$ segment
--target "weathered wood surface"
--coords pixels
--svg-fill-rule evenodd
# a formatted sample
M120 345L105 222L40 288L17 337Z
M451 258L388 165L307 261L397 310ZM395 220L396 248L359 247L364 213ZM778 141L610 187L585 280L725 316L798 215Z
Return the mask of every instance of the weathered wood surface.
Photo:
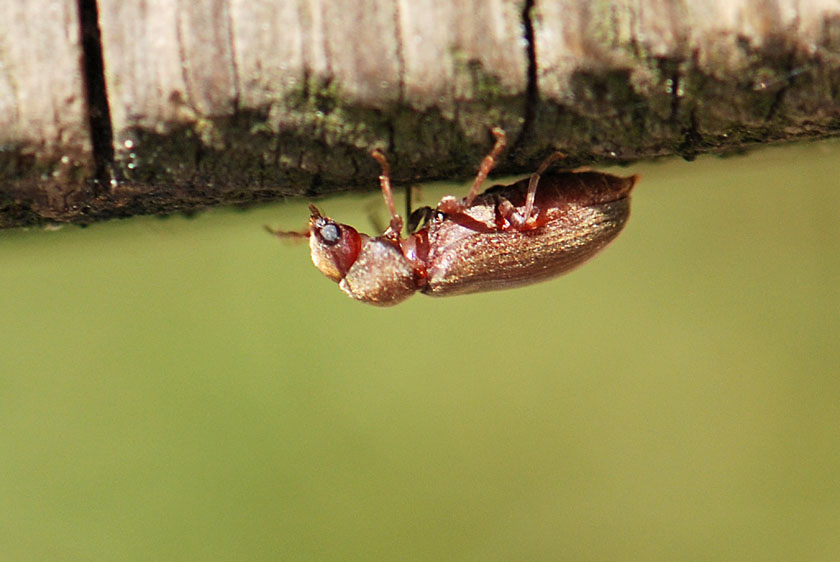
M564 150L571 165L735 150L761 143L840 134L840 0L724 0L701 2L654 0L604 2L493 0L304 0L280 2L261 0L37 0L0 3L0 227L43 222L84 222L143 213L166 213L221 204L242 204L291 196L311 196L360 187L375 190L378 168L368 154L373 146L387 150L397 181L469 176L490 143L489 129L496 124L505 128L513 142L501 168L507 172L527 171L550 150ZM99 29L80 22L98 14ZM101 47L102 66L98 66L92 45ZM97 98L97 76L108 91Z
M0 227L30 222L39 218L38 213L67 207L66 195L69 190L78 189L94 171L83 83L80 71L81 31L76 3L71 1L34 0L30 2L0 2ZM56 218L70 218L61 210Z

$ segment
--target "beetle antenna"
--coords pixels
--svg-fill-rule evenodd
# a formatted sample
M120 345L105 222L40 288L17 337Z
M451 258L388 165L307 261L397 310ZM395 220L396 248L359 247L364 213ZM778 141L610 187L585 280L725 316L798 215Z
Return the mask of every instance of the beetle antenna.
M269 233L278 238L285 239L297 239L308 238L310 234L309 229L298 231L287 231L275 230L268 226L269 225L264 225L264 229Z

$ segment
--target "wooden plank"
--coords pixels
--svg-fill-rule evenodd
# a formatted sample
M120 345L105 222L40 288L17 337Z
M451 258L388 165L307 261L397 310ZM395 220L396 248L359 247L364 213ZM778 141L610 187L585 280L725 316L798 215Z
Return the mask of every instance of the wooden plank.
M7 217L17 215L22 218L32 213L48 216L59 213L72 204L73 194L83 189L84 180L93 168L83 81L80 67L82 59L80 27L76 0L34 0L25 2L0 2L0 205L8 210L5 217L0 217L0 226L8 223Z
M421 140L408 151L413 165L450 159L454 148L464 145L460 138L467 138L475 147L486 147L489 140L486 132L494 126L501 126L508 131L511 139L515 139L524 122L528 84L528 60L522 25L524 2L506 0L449 2L436 0L399 0L400 53L403 63L404 101L413 111L440 119L441 124L430 127L421 121L416 131L397 127L397 136ZM464 152L467 158L475 159L483 149ZM445 174L455 172L444 169Z
M802 1L724 0L696 3L677 3L661 0L640 3L628 0L612 3L609 10L571 0L537 3L534 12L541 120L534 134L539 137L549 130L566 130L570 143L558 138L557 147L574 157L581 152L606 158L632 159L678 152L688 158L710 148L757 140L826 134L830 129L828 115L838 116L838 100L832 94L840 85L840 44L836 38L840 24L840 3L833 0ZM579 140L583 134L591 140L582 151Z
M174 2L170 0L146 0L135 2L99 1L99 9L106 80L115 135L137 127L163 132L170 125L195 121L199 116L226 115L232 112L236 95L233 61L230 49L228 4L223 0L200 0L185 2Z
M502 96L520 96L527 88L527 62L522 32L522 2L469 0L462 2L441 2L434 0L402 0L399 4L402 53L405 63L405 99L412 107L421 110L431 107L440 108L448 118L454 110L453 100L476 99L476 86L463 71L466 64L473 63L481 68L483 73L497 81Z
M367 154L372 145L387 147L395 164L404 158L433 165L445 155L470 147L470 160L484 151L490 127L501 124L515 134L525 108L521 96L527 86L527 63L521 37L521 3L502 0L456 3L440 0L386 2L350 0L304 0L276 3L235 0L205 0L190 2L103 0L100 4L105 73L110 98L119 176L123 181L202 185L211 182L237 188L248 185L301 185L314 192L321 181L352 183L362 168L375 175L375 164ZM159 136L179 134L179 161ZM489 99L490 90L497 99L519 101L498 106ZM399 146L398 139L418 139Z

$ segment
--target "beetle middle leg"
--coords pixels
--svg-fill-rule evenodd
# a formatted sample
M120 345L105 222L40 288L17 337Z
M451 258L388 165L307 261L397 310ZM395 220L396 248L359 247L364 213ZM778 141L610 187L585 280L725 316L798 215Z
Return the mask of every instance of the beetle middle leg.
M496 164L496 160L506 144L506 136L505 131L498 127L494 127L491 131L495 137L496 141L491 151L482 161L472 187L464 201L464 207L469 207L475 198L479 193L481 186Z
M495 143L489 154L485 156L480 165L472 187L467 196L462 200L458 200L452 196L443 197L438 205L437 210L446 214L452 214L460 212L471 205L474 200L478 195L482 184L496 164L496 160L506 145L506 135L504 130L499 127L494 127L491 131L496 139Z

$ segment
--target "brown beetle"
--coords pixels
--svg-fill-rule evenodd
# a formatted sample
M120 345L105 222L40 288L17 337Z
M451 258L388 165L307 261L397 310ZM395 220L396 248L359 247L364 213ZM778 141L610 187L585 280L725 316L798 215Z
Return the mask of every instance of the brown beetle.
M494 186L479 194L479 190L505 145L505 132L494 127L495 145L482 162L469 194L462 200L449 195L440 200L436 208L425 207L413 212L409 220L410 234L402 238L403 219L396 213L390 182L390 169L384 154L376 149L371 154L381 164L380 186L391 216L389 228L379 237L370 237L322 215L314 205L310 205L311 214L307 233L268 231L280 237L309 236L312 261L323 274L339 283L342 290L355 299L380 306L390 306L403 301L417 291L434 296L444 296L515 287L548 279L577 267L595 255L619 234L629 215L629 196L639 176L622 177L591 171L545 172L550 164L563 156L557 152L546 159L531 177L506 186Z

